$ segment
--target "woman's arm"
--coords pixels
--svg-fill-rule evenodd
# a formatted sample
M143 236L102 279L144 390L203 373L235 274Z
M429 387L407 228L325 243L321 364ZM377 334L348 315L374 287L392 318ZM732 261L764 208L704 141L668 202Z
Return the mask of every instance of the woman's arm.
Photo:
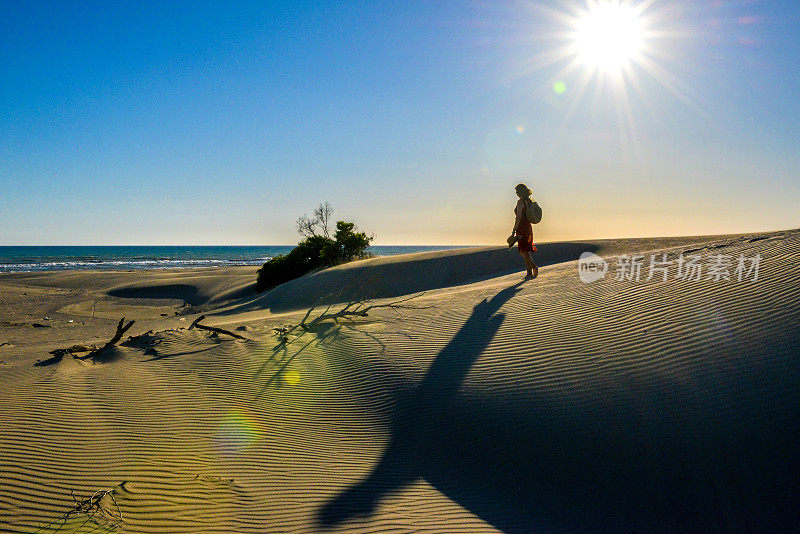
M522 199L520 199L517 204L515 211L515 222L512 231L511 236L515 235L516 232L522 219L523 210L524 208L524 204ZM522 209L521 207L522 204Z

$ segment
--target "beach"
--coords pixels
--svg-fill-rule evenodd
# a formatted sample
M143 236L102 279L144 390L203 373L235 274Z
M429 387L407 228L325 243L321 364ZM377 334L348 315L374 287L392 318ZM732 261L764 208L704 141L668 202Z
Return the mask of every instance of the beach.
M257 266L89 271L80 269L0 274L0 532L393 532L592 532L791 531L800 526L800 403L800 229L747 234L537 243L538 279L523 282L520 255L503 247L481 247L377 257L316 272L257 295L254 288ZM120 341L100 358L81 359L58 349L107 343L122 318L135 321ZM593 282L581 279L581 255L589 251L606 262L609 270ZM679 278L678 257L698 256L706 270ZM371 307L368 312L313 322L322 313ZM624 271L630 256L641 256L641 272ZM188 328L203 314L202 323L230 333ZM95 495L98 503L89 512L75 505Z

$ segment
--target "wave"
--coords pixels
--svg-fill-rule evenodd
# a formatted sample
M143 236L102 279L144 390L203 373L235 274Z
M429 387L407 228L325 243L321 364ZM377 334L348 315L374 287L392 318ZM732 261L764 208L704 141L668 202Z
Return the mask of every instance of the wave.
M239 266L259 266L279 254L285 254L292 250L291 246L89 246L0 246L0 273L49 271L58 270L95 270L193 268ZM456 248L452 246L374 246L369 248L374 255L391 255Z
M260 265L272 258L270 257L263 257L255 259L239 259L235 260L223 259L147 259L125 260L100 260L48 261L0 264L0 272L24 272L58 270L98 269L145 269L192 267L245 266Z

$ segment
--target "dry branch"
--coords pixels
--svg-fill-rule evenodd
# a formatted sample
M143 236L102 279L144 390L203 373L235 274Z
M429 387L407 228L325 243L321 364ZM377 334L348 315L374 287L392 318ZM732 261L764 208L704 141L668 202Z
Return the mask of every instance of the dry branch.
M306 322L317 304L308 311L298 326L307 331L312 327L327 319L332 320L336 322L340 319L352 320L356 317L367 317L370 311L379 308L387 308L395 310L404 309L430 309L434 306L424 306L407 305L403 303L419 297L424 293L384 304L369 304L369 299L352 300L345 304L343 308L333 313L329 313L331 306L329 304L325 311L309 322Z
M198 324L205 318L205 315L201 315L192 322L188 329L198 328L199 329L228 335L238 339L246 340L246 338L234 332L220 328Z
M308 309L304 316L298 324L279 327L274 329L276 335L280 337L282 343L289 343L288 335L299 328L306 332L326 319L337 322L341 319L352 321L355 317L367 317L370 311L379 308L387 308L395 310L406 309L430 309L434 306L419 306L402 304L425 294L422 293L384 304L370 304L370 299L360 299L348 301L339 311L329 313L334 303L329 303L323 312L310 321L308 319L320 304L324 297L320 297L312 307ZM344 288L333 296L339 296L346 288Z
M134 320L129 321L128 323L124 325L125 318L123 316L120 320L117 326L117 330L113 338L100 349L100 352L110 347L115 345L122 337L127 330L134 324Z
M36 531L40 532L45 529L51 530L56 524L61 523L54 531L61 530L74 515L82 515L86 517L85 523L91 521L95 526L90 532L100 529L107 531L116 530L123 523L123 517L119 506L114 497L113 492L118 488L124 488L125 481L114 488L97 491L86 499L80 500L71 492L74 503L73 507L59 518Z
M127 324L124 324L125 319L123 316L118 323L115 335L105 345L98 349L93 350L84 356L76 356L72 350L66 349L76 358L82 360L91 359L95 360L100 359L106 350L114 346L119 342L126 331L134 324L134 320L129 321Z
M328 202L320 204L313 212L313 218L305 214L297 219L296 224L298 233L304 237L309 238L313 237L317 235L317 228L319 228L325 237L330 237L330 221L333 213L333 209Z

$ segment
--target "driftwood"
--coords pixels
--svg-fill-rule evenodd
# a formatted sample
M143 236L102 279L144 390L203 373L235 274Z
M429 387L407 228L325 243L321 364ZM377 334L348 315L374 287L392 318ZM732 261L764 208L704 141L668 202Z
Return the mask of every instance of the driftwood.
M422 293L383 304L374 304L368 299L361 299L328 304L322 312L310 319L323 299L335 299L341 292L322 297L307 311L299 323L282 325L272 329L279 342L273 349L273 355L263 363L257 374L259 374L270 365L275 372L266 382L261 390L261 393L283 376L291 363L307 348L316 344L334 343L343 328L356 329L355 319L369 316L374 309L389 308L402 316L401 309L430 309L436 306L418 306L407 302L424 295ZM309 332L314 336L299 348L290 352L289 346L304 337ZM313 329L327 319L337 324L329 329ZM361 332L376 341L385 349L385 344L375 336L367 332ZM336 305L336 311L330 310Z
M107 532L114 531L122 525L123 517L119 506L113 494L117 488L125 489L126 481L113 488L97 491L87 498L80 500L71 492L74 503L73 508L51 523L44 526L35 532L50 531L58 531L65 527L68 521L75 516L82 516L86 518L80 526L79 530L88 523L93 524L88 526L89 532Z
M70 355L77 359L86 359L90 357L89 355L81 356L77 355L80 353L88 353L98 351L98 347L94 345L74 345L65 349L56 349L50 352L53 356L49 359L36 362L33 366L45 366L54 364L60 362L65 355Z
M248 339L234 332L220 328L198 324L207 316L201 315L192 322L188 329L190 330L196 328L221 334L225 334L233 337L239 339L245 340Z
M298 328L307 331L325 320L332 320L336 323L340 320L353 321L354 318L367 317L372 310L382 308L388 308L396 311L402 309L429 309L435 306L418 306L404 303L424 295L420 293L406 298L384 304L371 304L369 299L359 299L348 301L339 311L329 312L334 305L329 303L324 311L309 321L310 317L321 301L322 297L306 312L300 323L292 326L284 326L273 329L281 339L281 343L285 343L289 341L288 335Z
M123 317L118 323L116 332L109 342L108 342L100 348L93 350L84 356L77 356L69 349L65 349L69 352L77 359L83 360L90 359L96 360L100 359L105 351L118 343L126 331L134 324L134 320L129 321L127 324L124 324L125 318Z
M415 295L413 296L384 304L369 304L369 300L363 299L350 301L341 309L333 313L329 313L331 306L330 304L324 312L306 324L306 321L312 312L313 308L308 311L299 326L305 330L309 329L322 321L327 319L337 321L340 319L353 320L354 317L367 317L372 309L387 308L395 310L402 309L428 309L434 306L429 306L423 307L412 305L407 305L403 303L418 297L422 295Z

